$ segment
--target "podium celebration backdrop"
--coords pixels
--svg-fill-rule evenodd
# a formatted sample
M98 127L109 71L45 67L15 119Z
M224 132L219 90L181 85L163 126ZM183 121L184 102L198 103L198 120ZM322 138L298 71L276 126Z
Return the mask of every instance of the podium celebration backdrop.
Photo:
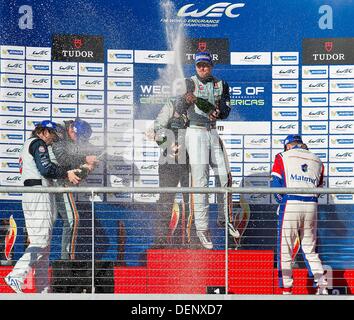
M205 1L127 1L81 0L26 1L13 0L0 3L1 87L0 130L0 186L21 186L18 164L18 157L21 146L37 122L47 118L56 121L80 117L91 123L94 133L90 142L108 153L106 159L87 180L86 185L105 186L159 187L157 165L159 150L155 143L147 140L144 134L168 97L177 94L183 85L183 78L194 74L194 52L208 50L213 54L215 64L214 75L228 81L230 88L232 111L227 121L218 121L218 129L227 149L233 178L233 186L258 187L269 187L269 175L274 155L282 150L282 140L289 133L300 133L308 145L324 162L326 170L326 187L353 187L354 167L354 41L352 26L354 11L352 1L290 0L250 0L229 2ZM349 268L353 230L351 220L338 234L338 229L343 228L343 220L349 220L354 202L353 195L321 195L320 218L322 225L320 236L322 259L329 261L334 247L342 255L333 262L328 262L332 267ZM122 220L133 215L135 203L140 208L153 208L158 194L110 194L101 196L102 201L97 203L98 213ZM0 195L1 215L6 219L12 214L18 222L19 235L15 247L15 259L21 252L23 229L20 195L8 193ZM251 206L253 220L275 219L275 204L270 195L253 195L245 197ZM109 226L101 224L100 231L110 239ZM115 255L108 250L97 258L112 259ZM84 203L89 199L84 194L77 199ZM211 172L210 186L214 186L215 180ZM54 237L53 248L59 245L59 240ZM251 243L260 246L268 240Z

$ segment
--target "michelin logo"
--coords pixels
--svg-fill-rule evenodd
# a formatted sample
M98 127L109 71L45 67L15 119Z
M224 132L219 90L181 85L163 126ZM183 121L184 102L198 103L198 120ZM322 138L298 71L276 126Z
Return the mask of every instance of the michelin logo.
M24 47L16 46L1 46L1 58L10 59L24 59L25 57L25 49Z
M334 92L353 92L354 86L354 82L345 82L331 81L331 91Z
M284 61L289 62L289 61L294 62L298 61L297 60L297 56L287 56L279 55L281 56L276 56L275 59L276 60L284 62Z
M327 126L325 125L306 125L303 127L307 130L305 131L320 131L327 130Z
M76 108L60 107L56 107L52 109L55 114L65 114L76 115L76 110L77 112Z
M353 195L341 194L336 194L338 195L334 195L337 200L344 201L348 201L348 200L352 201L353 199Z
M302 66L302 78L306 79L315 78L328 78L328 67L326 66Z
M245 180L245 187L267 187L269 186L268 181L262 180L247 180L249 179Z
M267 152L252 152L246 151L245 154L245 161L250 162L254 161L257 162L261 161L266 160L268 161L270 158L270 154L267 150Z
M102 76L104 75L104 66L100 64L94 65L96 64L90 64L80 63L79 71L80 71L79 75L93 75L91 74Z
M309 69L308 74L313 75L325 75L327 74L327 70L323 69L321 70L310 70Z
M236 145L240 145L242 144L242 140L240 139L223 139L223 141L225 144Z
M321 103L323 102L324 104L327 100L327 98L325 97L311 97L307 98L304 100L305 102L316 103L318 102Z
M133 50L113 50L109 49L107 54L108 60L108 62L116 62L129 63L133 63Z
M327 157L327 153L323 152L315 152L313 153L321 159L321 160L326 161Z
M24 76L20 76L8 75L4 74L1 78L1 86L6 87L24 87Z
M91 73L101 73L103 72L103 68L101 67L81 67L81 71L85 71Z
M5 57L6 55L9 56L23 56L24 52L23 50L14 50L8 49L10 50L3 50L2 53Z
M293 108L291 109L289 108L288 110L284 109L280 109L274 108L272 112L273 116L273 120L281 120L285 118L287 120L298 120L298 110Z
M298 52L273 52L272 55L272 61L273 65L283 65L281 64L288 65L296 65L299 63L298 54L299 56Z
M63 88L67 87L76 86L76 80L62 79L56 79L52 82L58 87L63 87Z
M354 117L354 109L351 110L351 108L348 110L343 109L335 110L332 109L330 115L331 115L331 119L335 120L336 119L353 119Z
M81 103L93 103L102 104L104 100L104 96L102 92L100 91L96 92L88 91L82 91L80 92L79 101Z
M28 64L27 66L28 70L39 71L49 71L50 69L51 68L47 65L38 65Z
M273 90L273 92L298 92L298 80L273 80L272 84Z
M103 96L99 94L82 94L84 95L80 95L82 101L83 100L102 100L103 98Z
M330 146L333 147L343 146L348 146L353 147L354 145L354 138L348 137L344 138L340 137L341 138L336 138L332 136L330 140L331 144Z
M352 166L350 167L342 167L334 166L336 167L331 167L331 172L334 173L352 173L354 172L354 168Z
M2 103L1 104L0 111L2 115L24 115L24 104L19 103L18 105L13 105L12 103L8 103L4 102Z
M22 134L20 134L1 132L0 135L1 138L0 141L11 142L13 140L18 142L19 141L23 141L24 139L24 135Z
M108 90L113 90L132 91L133 89L133 82L132 78L109 78L108 81Z

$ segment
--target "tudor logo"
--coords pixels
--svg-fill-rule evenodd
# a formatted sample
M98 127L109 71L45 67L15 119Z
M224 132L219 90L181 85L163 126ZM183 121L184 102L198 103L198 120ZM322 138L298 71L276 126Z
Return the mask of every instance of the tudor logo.
M333 42L325 42L324 45L325 50L328 52L332 51L333 47Z
M52 61L79 62L104 62L104 51L103 38L102 36L86 35L76 35L54 34L52 40Z
M220 2L210 6L204 10L200 11L194 8L192 9L195 5L193 4L188 4L184 6L178 11L177 16L182 17L192 17L196 18L205 17L209 17L213 18L222 17L225 12L226 17L232 18L236 18L241 14L235 14L233 11L246 5L243 3L232 4L228 2Z
M80 49L83 45L84 42L83 39L74 38L76 39L73 40L73 45L76 49Z
M198 49L201 53L202 52L206 51L207 47L207 43L205 42L199 42L198 45Z
M211 53L213 61L222 64L230 64L229 40L225 38L189 38L184 40L183 46L184 48L184 63L189 64L194 63L195 59L195 52L203 52L207 51ZM190 19L195 21L197 19Z

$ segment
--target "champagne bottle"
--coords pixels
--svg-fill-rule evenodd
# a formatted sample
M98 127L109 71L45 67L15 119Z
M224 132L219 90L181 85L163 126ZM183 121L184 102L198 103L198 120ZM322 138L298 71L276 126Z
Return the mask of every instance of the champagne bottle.
M166 142L167 140L167 138L165 134L163 132L162 134L158 134L155 138L156 143L160 146Z
M208 114L214 110L215 108L215 106L207 100L199 97L197 97L197 99L195 103L198 108L205 113Z
M88 176L89 172L89 169L84 165L80 165L79 169L76 174L80 179L84 179Z
M169 121L167 125L167 129L168 128L174 131L178 131L180 129L185 129L186 127L186 122L184 117L182 116L178 117L172 117Z

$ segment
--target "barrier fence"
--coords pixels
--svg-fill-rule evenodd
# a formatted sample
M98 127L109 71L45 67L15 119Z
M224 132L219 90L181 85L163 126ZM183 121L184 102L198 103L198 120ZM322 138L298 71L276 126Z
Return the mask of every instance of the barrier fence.
M323 194L334 199L334 195L354 195L354 188L299 189L295 188L120 188L98 187L0 187L0 193L51 194L51 201L68 216L64 220L62 212L52 224L40 224L47 209L39 206L27 218L26 225L22 209L23 202L3 201L0 211L1 236L0 294L13 292L4 279L10 272L15 276L14 265L20 259L27 261L31 258L22 254L28 251L33 255L39 252L27 249L38 246L44 248L42 231L51 230L50 251L45 263L40 265L32 264L21 290L26 293L40 292L42 281L48 274L50 286L48 293L133 294L147 295L156 294L220 294L224 296L243 295L275 295L284 293L278 283L289 269L283 267L280 274L277 268L278 263L288 262L293 271L293 294L314 295L317 290L307 268L308 262L315 274L313 243L308 243L309 235L306 230L317 224L317 242L315 246L326 272L329 294L351 295L354 289L354 219L347 203L318 204L318 217L309 222L305 219L309 216L307 202L297 203L291 209L293 213L304 212L304 219L298 222L298 227L305 230L303 234L293 235L292 244L280 243L281 230L278 226L282 216L277 204L256 204L233 201L231 213L227 202L209 205L209 228L213 249L207 249L203 247L195 229L195 218L179 196L174 203L106 203L102 195L122 193L127 194L179 194L204 193L210 196L237 194L240 199L252 194ZM66 201L62 195L86 194L88 201ZM230 226L226 223L222 224L220 211L225 219L229 219L241 236L236 238L230 234ZM279 261L279 250L289 250L291 246L291 262L285 256ZM37 229L31 231L28 224L29 219L36 224ZM301 247L308 255L301 258ZM287 223L295 222L292 217ZM284 224L283 233L288 229Z

